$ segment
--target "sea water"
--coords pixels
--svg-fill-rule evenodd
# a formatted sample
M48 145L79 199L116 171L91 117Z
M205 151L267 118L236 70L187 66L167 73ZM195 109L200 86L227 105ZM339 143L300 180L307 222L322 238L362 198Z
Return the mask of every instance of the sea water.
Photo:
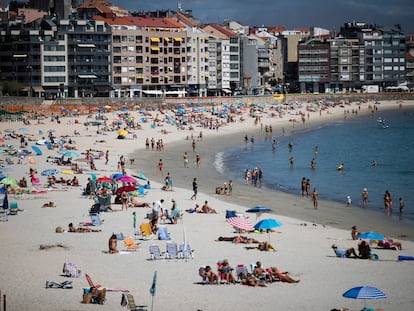
M405 202L403 217L411 222L414 218L414 109L409 110L402 108L395 111L380 112L367 116L350 116L341 120L322 125L304 132L298 124L290 136L276 136L277 144L275 149L272 148L272 137L257 136L254 143L244 144L244 137L240 137L240 147L227 150L219 155L219 173L229 176L240 183L244 182L244 171L248 169L261 168L264 172L262 186L272 190L283 191L301 196L301 179L305 177L311 180L311 192L315 186L321 199L332 200L346 204L347 196L351 196L352 206L361 208L362 204L361 196L363 189L367 188L369 195L367 211L384 212L384 194L387 189L392 195L394 217L399 214L399 197L403 198ZM380 127L377 121L379 117L386 120L387 128ZM316 169L311 169L311 162L314 157L316 162ZM289 161L292 156L295 164L291 167ZM337 170L340 164L344 165L344 170ZM288 146L289 142L293 146L290 152ZM373 161L377 162L376 166L372 165ZM318 153L314 154L317 146Z

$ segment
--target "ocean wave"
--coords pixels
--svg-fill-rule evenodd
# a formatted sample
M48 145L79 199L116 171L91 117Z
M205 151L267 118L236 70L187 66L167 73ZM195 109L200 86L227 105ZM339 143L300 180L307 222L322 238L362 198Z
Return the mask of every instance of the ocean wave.
M225 173L224 172L224 161L223 163L224 156L224 152L220 152L215 155L215 159L213 164L216 170L221 174Z

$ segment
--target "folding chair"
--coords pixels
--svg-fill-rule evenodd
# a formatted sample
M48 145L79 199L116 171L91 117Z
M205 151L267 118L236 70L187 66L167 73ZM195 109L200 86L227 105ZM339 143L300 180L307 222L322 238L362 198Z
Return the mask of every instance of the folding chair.
M167 227L159 227L158 230L158 236L159 240L171 240L170 235L168 232L168 231Z
M139 248L139 244L135 244L132 238L128 237L125 237L124 239L124 243L127 248L128 251L135 251Z
M178 250L178 247L176 243L167 243L166 248L166 255L165 257L169 259L178 258L180 258Z
M187 243L186 245L182 244L180 245L179 249L180 255L181 257L186 259L189 258L194 258L194 250L192 250L190 245Z
M150 245L149 248L150 255L152 260L160 259L164 259L165 257L163 253L161 251L158 245Z

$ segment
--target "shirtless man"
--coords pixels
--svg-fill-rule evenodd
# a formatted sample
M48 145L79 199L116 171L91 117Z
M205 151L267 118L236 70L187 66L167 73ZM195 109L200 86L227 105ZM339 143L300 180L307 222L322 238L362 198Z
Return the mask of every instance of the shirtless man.
M188 164L189 162L188 157L188 153L186 152L185 151L183 157L184 163L184 167L188 168Z
M211 214L212 213L216 214L217 212L216 210L212 208L208 205L208 201L205 201L204 205L202 207L200 212L203 213Z

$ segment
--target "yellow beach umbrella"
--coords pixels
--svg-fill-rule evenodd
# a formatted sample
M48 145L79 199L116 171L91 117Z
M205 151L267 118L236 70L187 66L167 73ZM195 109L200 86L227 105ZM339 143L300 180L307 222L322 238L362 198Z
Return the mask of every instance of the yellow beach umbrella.
M129 133L128 132L127 130L119 130L118 133L118 135L123 136L125 136Z

